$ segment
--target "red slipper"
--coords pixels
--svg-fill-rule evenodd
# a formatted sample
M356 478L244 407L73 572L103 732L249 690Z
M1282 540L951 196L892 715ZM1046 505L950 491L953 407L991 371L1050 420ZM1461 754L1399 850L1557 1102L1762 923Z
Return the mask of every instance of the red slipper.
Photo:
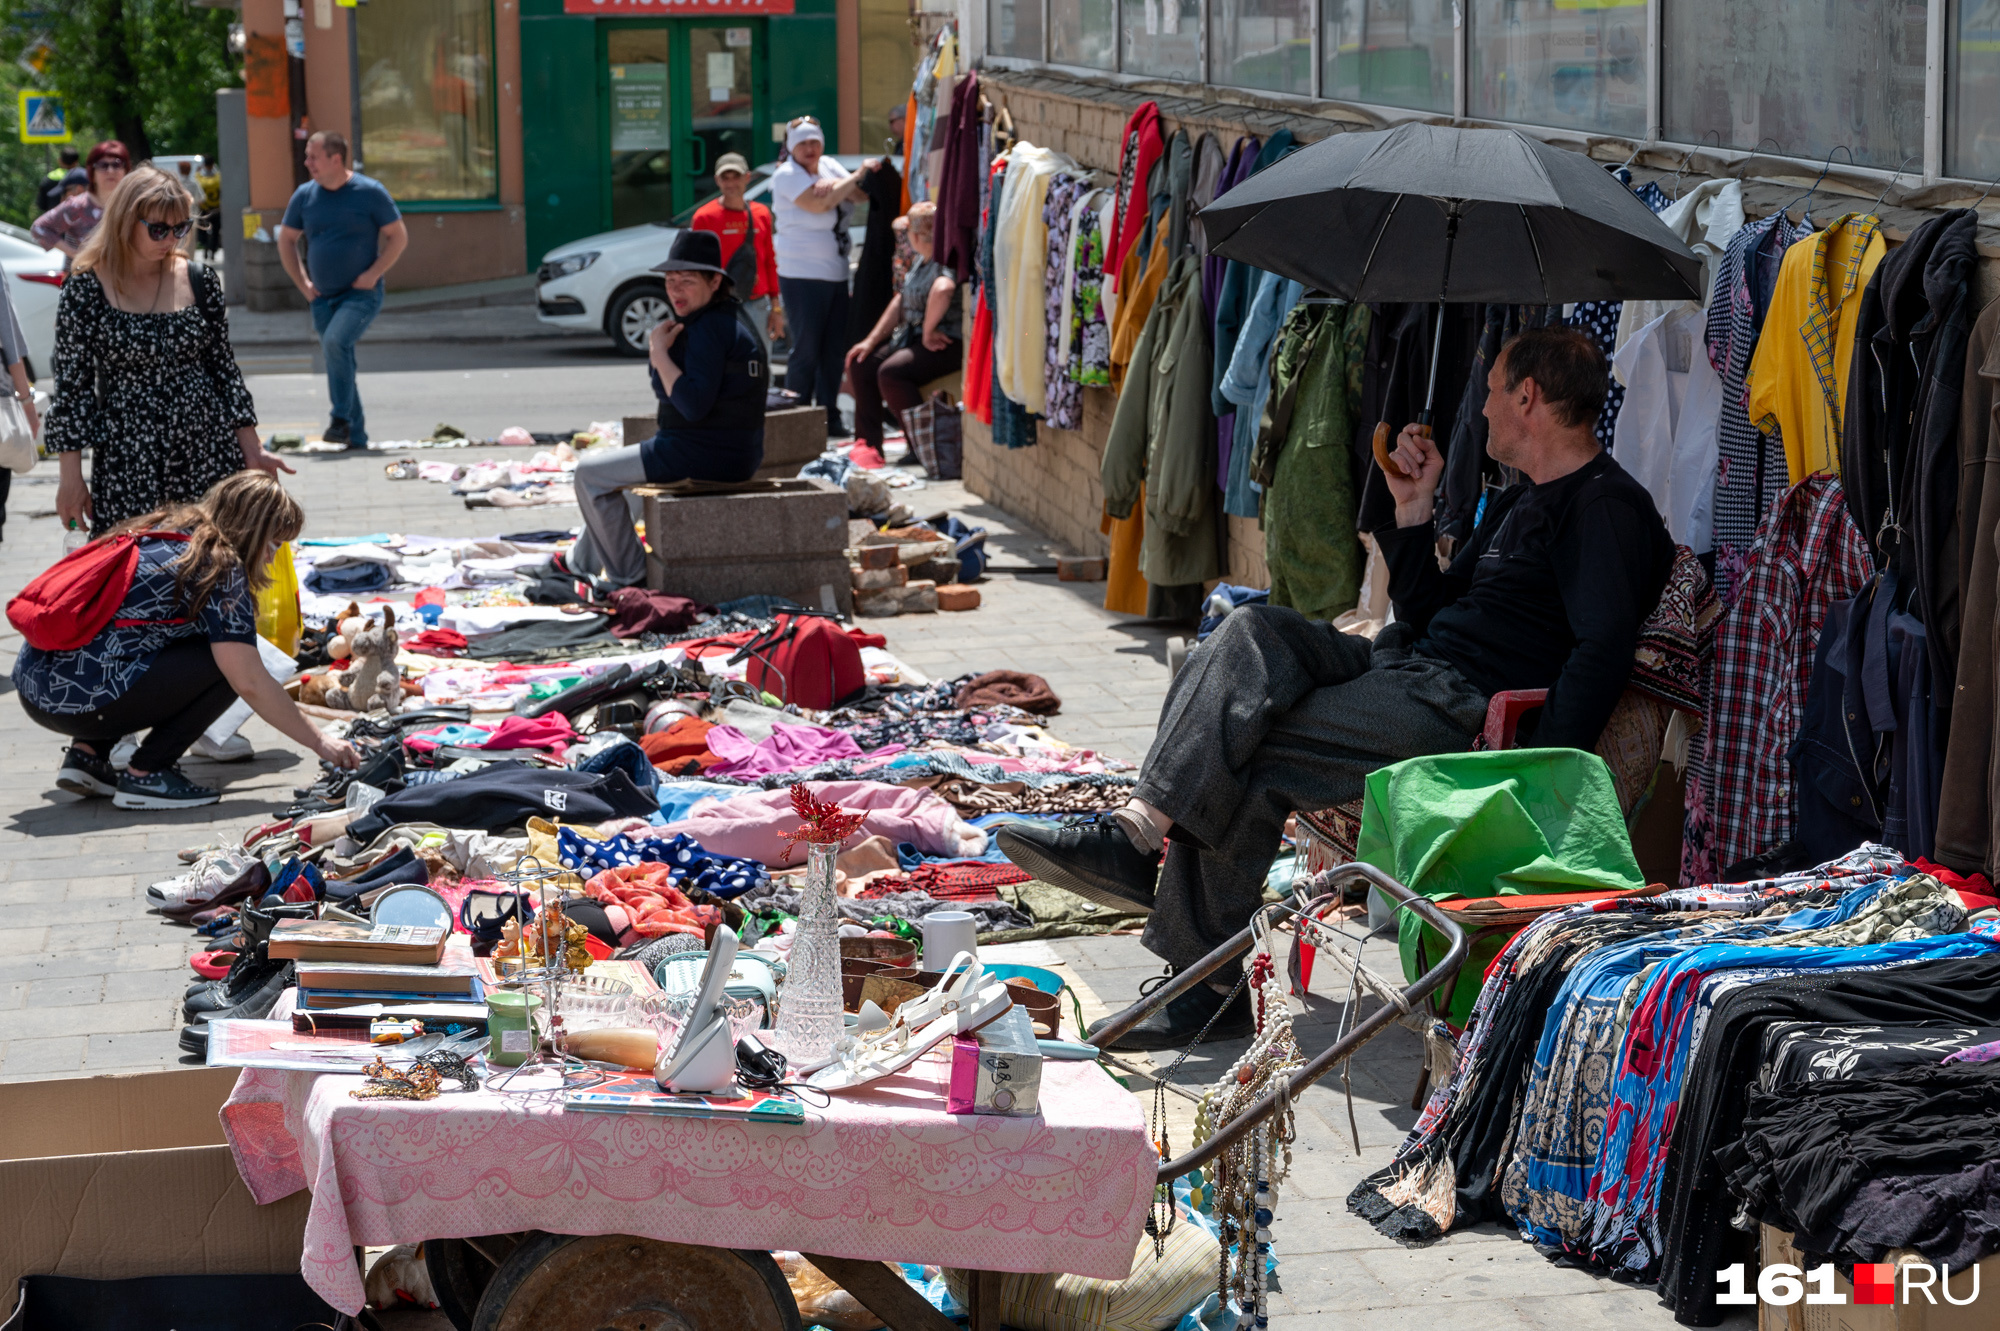
M236 952L226 951L208 951L194 954L190 959L191 968L204 979L217 980L224 978L228 973L237 956Z
M864 442L859 442L852 446L848 459L854 467L864 470L874 470L883 469L886 465L883 455L874 446Z

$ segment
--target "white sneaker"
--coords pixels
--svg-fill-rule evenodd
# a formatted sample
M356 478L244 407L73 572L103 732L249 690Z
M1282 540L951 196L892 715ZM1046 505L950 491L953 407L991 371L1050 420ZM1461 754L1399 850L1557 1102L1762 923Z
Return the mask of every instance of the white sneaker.
M123 737L113 747L107 760L114 771L124 771L130 764L140 745L141 737L137 732Z
M254 747L251 742L239 734L228 737L220 743L212 743L205 735L194 742L190 749L191 754L217 762L225 763L244 761L254 756Z

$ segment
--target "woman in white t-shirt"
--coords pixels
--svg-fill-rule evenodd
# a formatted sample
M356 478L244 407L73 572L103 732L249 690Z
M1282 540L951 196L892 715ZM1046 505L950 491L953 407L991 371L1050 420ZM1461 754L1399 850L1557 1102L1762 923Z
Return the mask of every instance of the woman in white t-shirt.
M799 394L802 402L818 401L827 409L830 436L847 435L836 404L841 382L849 321L848 218L853 200L861 195L862 172L850 174L824 153L824 131L810 116L790 122L786 135L788 158L772 175L771 199L775 222L774 247L784 316L792 339L784 387ZM870 159L863 171L877 170L880 159Z

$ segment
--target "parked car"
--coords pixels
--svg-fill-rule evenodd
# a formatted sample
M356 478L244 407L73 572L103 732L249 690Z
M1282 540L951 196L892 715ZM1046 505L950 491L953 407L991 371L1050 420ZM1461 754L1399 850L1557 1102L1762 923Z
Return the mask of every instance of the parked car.
M602 233L549 250L538 268L538 318L551 325L575 329L602 329L622 354L644 358L650 333L664 316L666 305L661 277L650 269L666 258L677 231L691 222L693 207L669 219ZM745 198L769 205L771 163L753 167ZM859 200L850 219L850 263L857 263L865 234L867 202ZM836 156L836 160L849 172L859 170L865 159L859 156Z
M26 229L0 222L0 270L9 275L8 291L27 339L30 378L53 373L56 315L65 268L61 251L43 249Z

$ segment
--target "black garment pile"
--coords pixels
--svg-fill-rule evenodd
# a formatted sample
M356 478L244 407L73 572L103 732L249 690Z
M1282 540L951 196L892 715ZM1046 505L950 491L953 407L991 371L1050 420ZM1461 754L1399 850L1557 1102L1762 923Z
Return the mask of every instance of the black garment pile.
M1960 1268L1986 1254L1976 1249L1995 1236L1994 1216L1983 1213L2000 1202L1991 1184L2000 1160L2000 1064L1972 1063L1907 1068L1876 1077L1841 1078L1751 1093L1740 1137L1716 1154L1729 1190L1751 1216L1795 1234L1794 1244L1809 1256L1837 1262L1875 1261L1887 1248L1909 1246L1912 1240L1950 1244L1946 1255L1924 1254ZM1854 1204L1865 1185L1879 1185L1868 1201L1879 1204L1883 1193L1906 1200L1884 1211ZM1937 1204L1947 1197L1972 1206L1954 1222ZM1850 1255L1857 1232L1866 1232L1868 1254ZM1897 1180L1916 1185L1896 1189Z

